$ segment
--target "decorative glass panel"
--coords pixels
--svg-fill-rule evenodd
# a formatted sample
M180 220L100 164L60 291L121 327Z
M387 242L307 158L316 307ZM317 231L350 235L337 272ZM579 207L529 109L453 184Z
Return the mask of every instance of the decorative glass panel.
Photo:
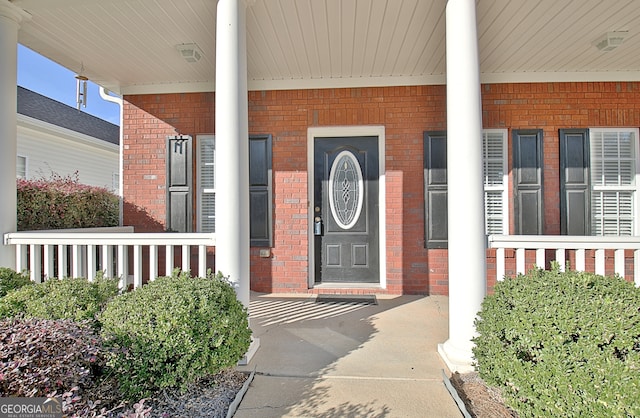
M329 178L329 203L332 215L338 226L343 229L351 229L359 219L363 203L363 176L359 163L353 154L346 150L339 153L335 159L331 168Z

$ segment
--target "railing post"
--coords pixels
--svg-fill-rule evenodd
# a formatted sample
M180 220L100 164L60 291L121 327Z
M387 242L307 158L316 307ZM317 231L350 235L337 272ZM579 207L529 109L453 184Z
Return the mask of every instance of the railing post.
M77 244L73 244L72 247L72 274L71 274L73 278L81 277L81 265L80 246Z
M556 255L556 261L559 265L560 272L564 272L565 270L566 259L565 256L565 250L561 248L557 248L555 253Z
M114 273L113 264L114 260L113 255L113 247L110 245L102 245L102 259L101 270L104 271L105 276L109 278L113 277L113 271Z
M634 281L637 287L640 287L640 249L636 249L635 251L634 249Z
M517 248L516 251L516 274L525 274L526 272L526 253L525 248Z
M586 267L585 258L585 249L577 249L575 253L576 264L575 269L577 271L585 271L585 265Z
M545 269L546 265L546 258L545 249L543 248L540 248L536 249L536 264L537 268L541 269Z

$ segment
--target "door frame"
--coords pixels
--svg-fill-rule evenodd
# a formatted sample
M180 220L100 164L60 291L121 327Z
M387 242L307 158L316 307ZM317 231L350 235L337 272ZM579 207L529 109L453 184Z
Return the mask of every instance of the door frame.
M307 201L308 221L308 287L312 289L315 285L315 249L313 229L313 213L311 209L314 195L314 165L315 151L314 143L316 138L330 138L351 137L374 136L378 138L379 166L378 189L379 211L379 247L378 251L379 265L379 282L358 284L358 286L387 288L386 273L386 225L385 218L386 214L385 163L385 126L372 125L370 126L347 126L313 127L308 128L307 139L307 155L308 191ZM333 282L330 287L354 287L350 283L342 284Z

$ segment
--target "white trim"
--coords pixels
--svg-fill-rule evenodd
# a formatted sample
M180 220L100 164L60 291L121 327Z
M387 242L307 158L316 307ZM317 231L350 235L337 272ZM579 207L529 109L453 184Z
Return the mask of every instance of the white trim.
M376 125L366 126L357 126L308 127L307 140L308 205L308 288L314 288L315 257L313 226L313 215L312 205L314 193L314 138L319 137L343 137L374 136L378 137L379 165L379 175L378 179L379 189L379 256L379 287L383 289L387 288L386 243L386 197L385 147L386 139L384 126ZM370 284L375 287L376 283Z
M28 173L29 175L28 166L28 157L29 156L18 153L16 157L16 160L19 158L23 158L24 160L24 176L20 177L18 171L17 173L18 166L16 161L16 178L28 179Z
M359 77L327 78L273 79L248 79L248 91L275 90L349 88L382 87L414 86L425 85L446 85L446 78L445 74L429 74L431 75L411 76ZM501 73L480 73L481 84L530 83L563 82L627 82L640 81L640 71L612 71L610 72L523 72ZM215 92L215 83L211 81L194 82L150 84L113 87L113 91L123 95L148 94L190 93Z

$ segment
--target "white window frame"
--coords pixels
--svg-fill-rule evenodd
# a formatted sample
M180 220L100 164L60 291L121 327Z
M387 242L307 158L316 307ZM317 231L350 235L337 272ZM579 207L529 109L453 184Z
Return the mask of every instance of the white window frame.
M19 154L18 154L16 158L16 170L18 166L17 160L22 159L24 160L24 174L22 175L16 171L16 178L23 179L27 179L28 171L28 160L27 156Z
M214 170L215 171L215 135L196 135L196 145L197 183L198 187L197 200L198 204L196 209L197 217L197 232L215 232L215 224L213 231L203 231L203 196L210 194L215 197L216 192L215 185L215 174L214 175L214 188L206 188L202 187L202 151L201 146L204 141L213 141L214 151L214 162L208 162L205 164L213 164Z
M626 128L622 127L616 128L606 127L608 128L589 128L590 154L590 170L591 192L614 191L628 191L633 193L632 203L634 206L632 209L632 235L640 235L639 208L640 210L640 136L638 128ZM624 132L634 134L634 154L635 172L633 176L633 184L629 185L617 185L613 186L601 185L594 185L593 179L594 147L592 137L594 133L604 134L609 133L614 133L618 134ZM596 229L594 228L595 218L592 210L590 222L592 223L592 235ZM593 195L590 203L593 208Z
M489 235L488 229L487 196L488 192L502 192L502 231L499 235L509 235L509 208L508 185L508 129L483 129L482 133L483 137L483 144L486 137L491 134L499 134L502 138L502 155L501 160L503 169L502 170L502 185L489 185L486 176L483 178L485 202L485 233ZM486 151L483 146L483 177L484 175L484 168L487 162Z

